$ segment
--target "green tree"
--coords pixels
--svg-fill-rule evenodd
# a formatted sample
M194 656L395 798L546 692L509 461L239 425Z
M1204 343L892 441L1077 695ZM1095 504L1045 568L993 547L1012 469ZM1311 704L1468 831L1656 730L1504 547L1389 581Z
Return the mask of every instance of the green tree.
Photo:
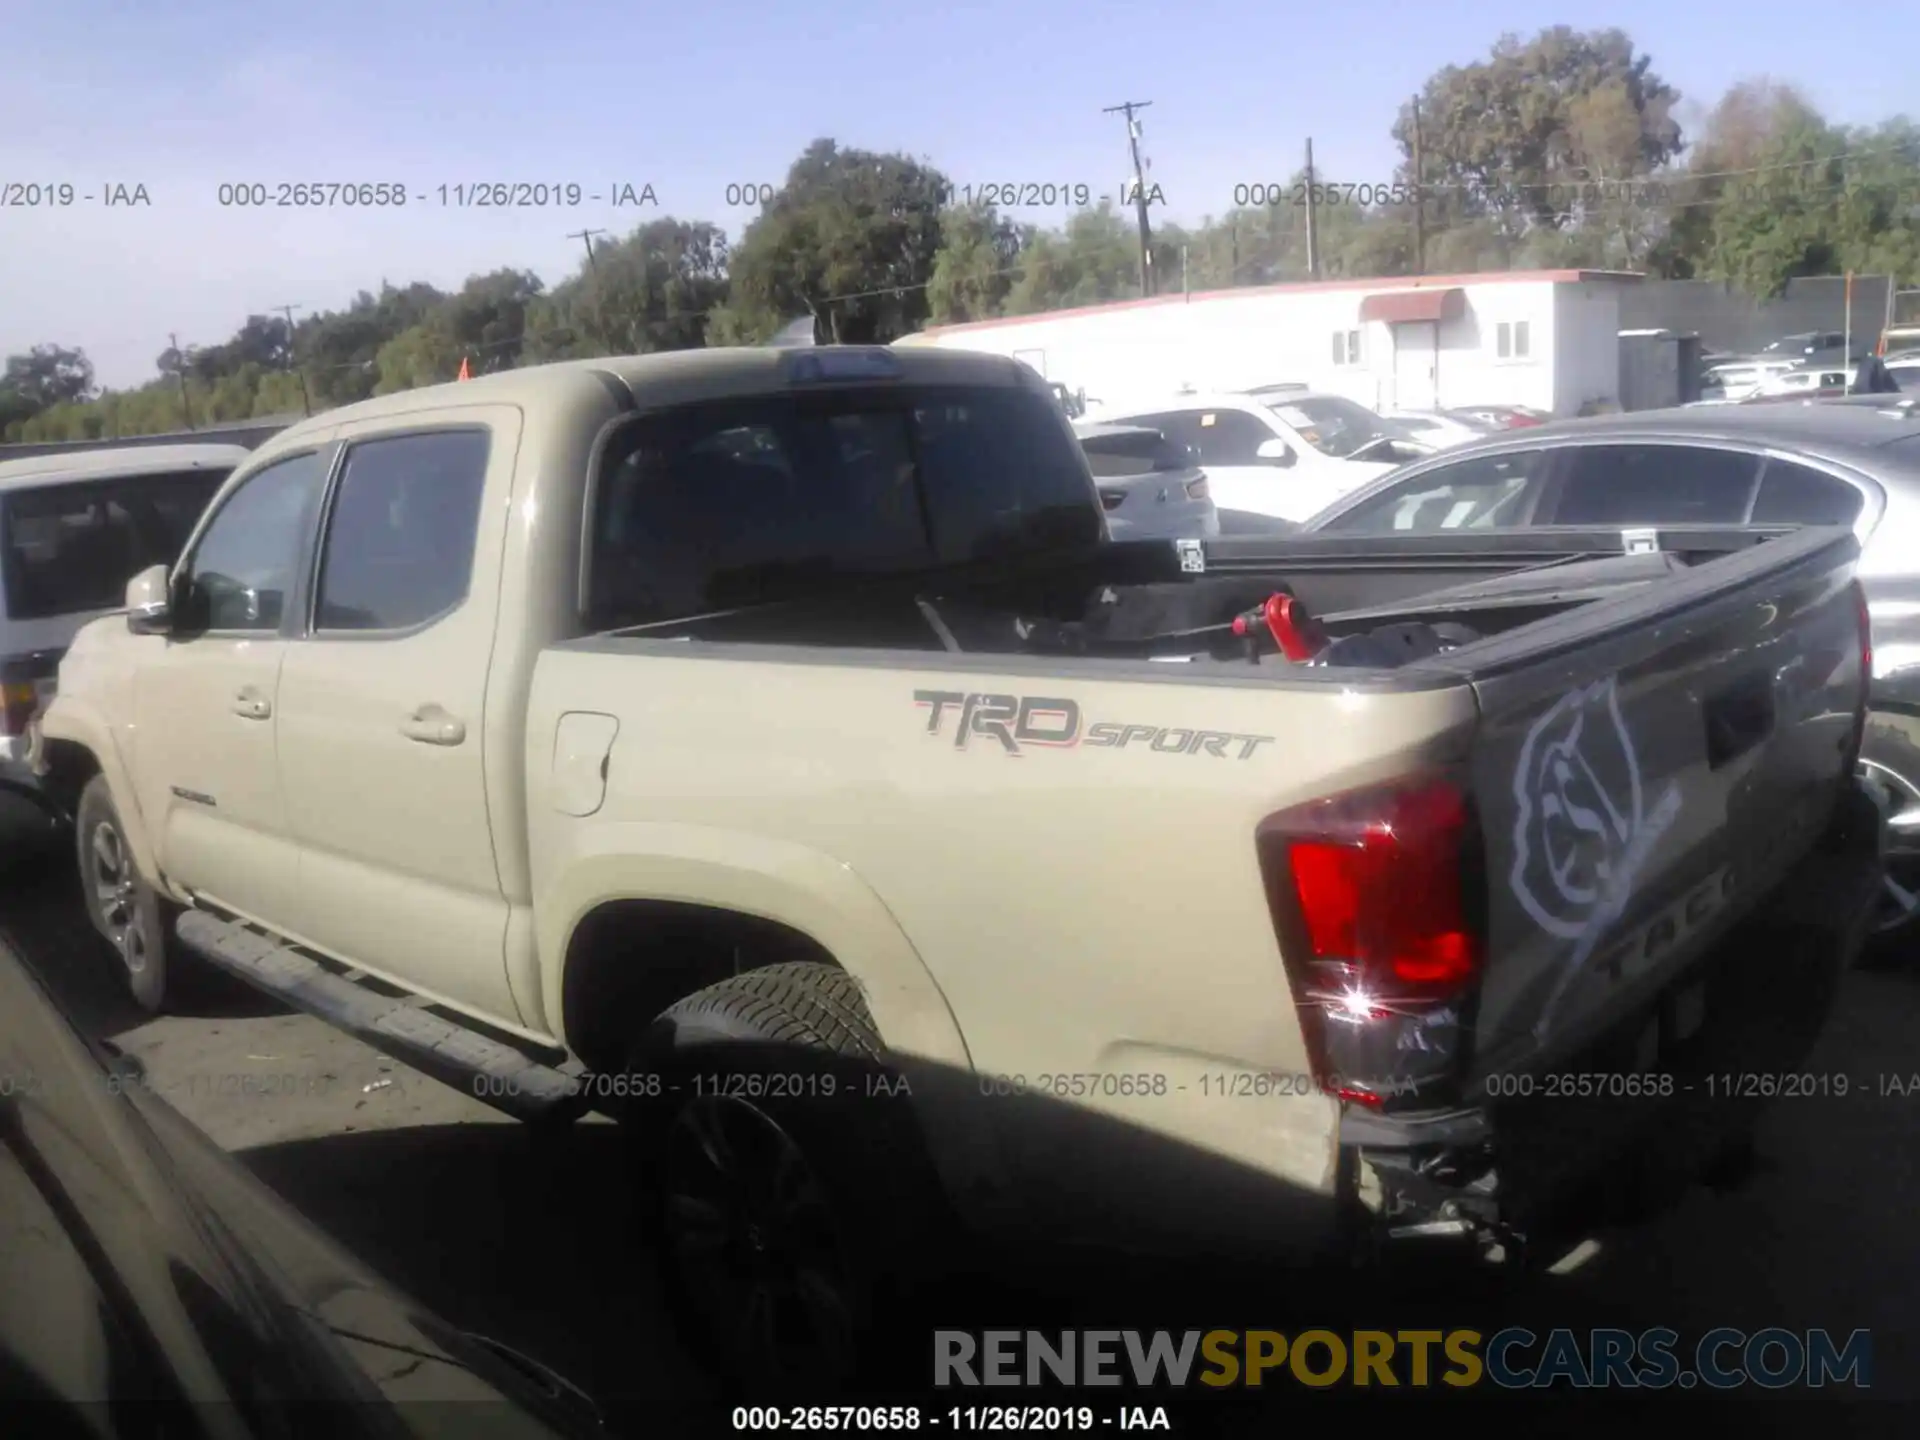
M815 140L791 168L783 185L745 232L730 261L731 294L715 325L717 339L727 342L761 342L792 317L818 311L832 340L883 344L920 328L929 313L926 293L941 245L941 215L952 188L945 175L909 156L840 148L834 140Z
M1590 219L1578 197L1611 190L1631 196L1631 183L1660 169L1681 149L1682 135L1673 114L1680 94L1653 72L1650 61L1621 29L1581 32L1563 24L1543 30L1529 40L1503 34L1486 60L1442 69L1427 81L1420 98L1424 185L1434 191L1434 217L1440 229L1483 218L1510 248L1531 228L1563 229ZM1392 132L1405 160L1401 178L1410 178L1413 126L1411 105L1397 119Z
M34 346L27 354L8 357L0 382L0 433L27 421L53 407L83 400L93 393L95 375L90 361L81 350L51 344Z
M963 323L998 316L1013 285L1024 238L1019 227L988 205L956 205L946 208L941 218L941 242L927 289L929 317L933 324Z
M1119 214L1109 200L1099 206L1074 213L1060 232L1035 232L1023 247L1020 273L1004 302L1005 314L1020 315L1136 297L1139 292L1139 244L1137 231L1129 218Z

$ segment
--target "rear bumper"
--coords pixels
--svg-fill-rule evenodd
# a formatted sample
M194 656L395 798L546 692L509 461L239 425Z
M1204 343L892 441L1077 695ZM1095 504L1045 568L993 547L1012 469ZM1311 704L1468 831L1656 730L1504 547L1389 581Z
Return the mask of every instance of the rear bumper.
M1357 1237L1370 1247L1446 1237L1494 1242L1542 1255L1643 1208L1650 1197L1677 1192L1711 1165L1731 1139L1748 1131L1778 1085L1739 1082L1738 1077L1799 1076L1833 1009L1841 982L1864 942L1880 888L1884 843L1882 815L1864 790L1851 786L1822 844L1785 879L1759 912L1742 922L1643 1011L1561 1072L1558 1083L1534 1076L1530 1094L1428 1115L1385 1118L1349 1107L1341 1126L1341 1151L1361 1221ZM1818 1094L1833 1080L1803 1075L1798 1093ZM1649 1028L1659 1039L1658 1058L1644 1065Z

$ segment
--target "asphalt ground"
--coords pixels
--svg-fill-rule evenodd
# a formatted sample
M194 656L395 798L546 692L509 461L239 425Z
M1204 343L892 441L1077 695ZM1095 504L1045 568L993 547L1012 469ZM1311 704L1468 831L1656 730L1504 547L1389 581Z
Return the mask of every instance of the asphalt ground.
M139 1057L154 1088L289 1202L411 1294L466 1328L493 1335L557 1368L601 1400L617 1433L655 1437L733 1433L730 1416L709 1370L679 1337L634 1224L636 1179L615 1126L590 1119L556 1140L540 1138L479 1102L216 974L199 977L174 1014L147 1018L124 1000L110 955L86 927L64 853L0 872L0 923L82 1029ZM1132 1326L1151 1329L1472 1328L1675 1329L1681 1351L1715 1327L1872 1332L1871 1388L1642 1392L1628 1397L1652 1420L1711 1415L1751 1433L1911 1434L1920 1420L1920 1182L1920 961L1852 974L1808 1072L1849 1075L1851 1095L1780 1099L1761 1124L1759 1167L1731 1194L1696 1188L1656 1221L1596 1237L1597 1249L1569 1273L1495 1286L1445 1276L1422 1284L1357 1276L1311 1280L1233 1265L1143 1266L1110 1255L1000 1254L954 1288L925 1296L924 1313L899 1317L901 1328ZM1174 1434L1265 1434L1344 1399L1384 1424L1443 1420L1471 1402L1559 1433L1618 1422L1601 1414L1618 1392L1360 1391L1346 1385L1314 1390L1278 1375L1257 1391L1164 1394L1128 1402L1165 1406ZM908 1367L895 1394L933 1409L1035 1399L1010 1391L929 1392L927 1373ZM1097 1403L1096 1429L1118 1402L1083 1391L1047 1403Z

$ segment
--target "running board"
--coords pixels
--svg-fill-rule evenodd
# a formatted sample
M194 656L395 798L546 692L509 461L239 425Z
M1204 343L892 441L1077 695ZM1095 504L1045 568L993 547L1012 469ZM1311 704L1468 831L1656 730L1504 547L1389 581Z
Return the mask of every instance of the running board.
M587 1109L578 1061L558 1068L544 1064L511 1045L429 1012L418 998L386 996L324 966L300 950L245 925L202 910L189 910L180 917L175 931L182 945L226 972L450 1086L522 1120L575 1118Z

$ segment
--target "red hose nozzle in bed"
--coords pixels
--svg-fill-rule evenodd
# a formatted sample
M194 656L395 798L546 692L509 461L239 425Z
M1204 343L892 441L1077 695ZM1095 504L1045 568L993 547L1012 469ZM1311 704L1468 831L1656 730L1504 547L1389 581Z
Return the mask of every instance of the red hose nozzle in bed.
M1276 592L1260 606L1237 617L1232 626L1234 635L1244 637L1250 635L1256 625L1264 624L1281 652L1288 660L1298 662L1311 659L1328 643L1325 634L1293 597Z

